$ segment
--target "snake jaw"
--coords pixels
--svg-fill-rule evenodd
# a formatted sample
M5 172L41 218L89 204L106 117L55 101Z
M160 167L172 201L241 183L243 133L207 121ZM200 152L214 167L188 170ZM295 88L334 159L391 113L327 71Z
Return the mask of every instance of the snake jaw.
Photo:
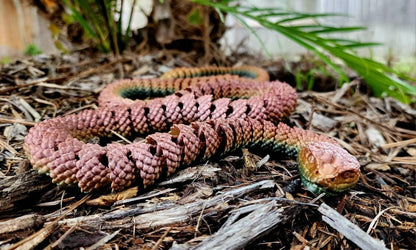
M320 193L324 192L330 195L336 195L354 186L358 181L360 174L360 165L357 159L351 155L345 150L336 144L328 142L311 142L300 148L298 155L298 162L302 180L305 186L313 193Z

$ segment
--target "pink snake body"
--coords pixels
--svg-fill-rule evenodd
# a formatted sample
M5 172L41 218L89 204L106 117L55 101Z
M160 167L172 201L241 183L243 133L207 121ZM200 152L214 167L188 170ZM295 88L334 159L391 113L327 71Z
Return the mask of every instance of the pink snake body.
M170 72L159 79L145 79L123 80L112 83L100 93L98 110L85 110L79 113L46 120L33 127L25 139L24 148L34 168L40 172L49 174L54 182L60 184L77 184L81 190L86 192L109 185L115 191L124 189L141 180L145 186L153 184L161 175L174 173L179 167L225 154L240 147L251 146L258 146L292 155L297 156L302 179L307 188L314 192L324 192L335 194L351 187L357 182L360 174L358 161L330 138L297 128L292 128L278 121L289 114L296 108L297 98L295 90L288 85L277 81L269 82L267 71L254 67L244 66L239 68L207 68L187 70L182 69ZM96 136L105 137L111 136L114 132L126 136L140 135L151 133L143 142L134 142L129 144L111 143L104 146L85 142L86 139ZM255 78L250 80L244 77L225 75L194 78L206 74L227 72ZM136 100L137 95L148 96L154 94L168 96L146 100ZM167 131L170 127L170 133L161 133L156 131Z

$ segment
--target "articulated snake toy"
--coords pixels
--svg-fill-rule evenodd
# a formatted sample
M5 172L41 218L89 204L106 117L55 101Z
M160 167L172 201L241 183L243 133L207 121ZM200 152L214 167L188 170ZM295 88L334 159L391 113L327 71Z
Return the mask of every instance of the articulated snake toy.
M159 79L138 79L117 81L109 85L101 92L98 100L99 108L42 121L31 128L25 139L24 149L33 167L41 173L49 174L55 184L77 184L82 191L87 192L110 185L113 191L122 190L141 181L146 187L152 184L160 177L174 172L180 167L185 166L217 156L221 156L241 147L258 147L296 157L302 181L309 190L315 193L325 192L334 195L349 189L358 181L360 174L360 166L357 160L333 140L328 137L287 125L278 121L288 115L296 108L297 98L295 90L287 84L277 81L270 82L267 72L257 67L243 66L234 68L216 67L194 68L179 68L166 73ZM145 140L128 144L110 143L104 146L85 141L92 137L109 137L114 132L126 136L133 137L150 133ZM159 96L158 98L141 100L137 98Z

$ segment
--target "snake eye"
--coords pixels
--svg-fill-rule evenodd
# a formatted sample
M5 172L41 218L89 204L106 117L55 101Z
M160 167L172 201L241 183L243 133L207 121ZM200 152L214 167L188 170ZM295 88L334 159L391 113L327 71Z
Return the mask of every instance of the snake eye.
M355 176L355 172L353 171L346 171L342 173L342 178L347 179L351 178Z

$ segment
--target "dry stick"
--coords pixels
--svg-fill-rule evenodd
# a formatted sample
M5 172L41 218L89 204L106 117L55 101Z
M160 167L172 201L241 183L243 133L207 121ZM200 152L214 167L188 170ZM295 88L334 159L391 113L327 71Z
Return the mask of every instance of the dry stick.
M43 82L38 84L37 85L37 86L42 87L44 87L52 89L69 90L85 91L92 92L92 90L88 90L78 87L74 87L66 85L62 85L51 83L47 83Z
M397 207L390 210L391 213L406 217L412 220L415 220L416 222L416 213L414 212L408 212L399 210L402 208L398 207Z
M309 241L307 240L301 235L295 231L292 232L292 233L295 237L296 239L302 243L302 248L300 249L308 249L303 247L306 247L309 243Z
M39 83L44 82L50 80L48 77L43 77L38 79L26 81L25 84L14 86L6 88L4 88L0 90L0 94L4 94L5 93L10 94L10 92L16 89L27 87L38 84Z
M359 82L358 80L354 80L350 82L346 84L345 84L339 89L336 92L334 96L333 96L331 101L335 103L337 103L348 90L352 87L359 84Z
M265 198L262 199L250 201L240 204L243 207L234 210L227 220L215 234L208 238L192 249L240 249L267 233L287 218L282 214L283 208L278 209L276 204L281 202L307 206L318 207L318 205L300 202L283 198ZM171 249L186 249L191 248L191 244L189 242L181 245L174 245ZM293 207L294 206L287 206L286 209ZM296 216L292 212L292 216ZM241 216L247 214L247 216Z
M21 124L27 126L33 126L37 123L35 122L28 121L26 120L10 118L0 117L0 123L16 123Z
M7 150L15 156L18 155L19 152L14 149L9 143L1 139L0 140L0 147Z
M134 222L135 229L146 229L170 225L175 223L179 223L190 220L195 215L199 213L204 205L206 210L207 209L216 205L225 203L230 200L232 200L245 195L251 192L256 191L273 188L275 184L273 180L264 180L244 186L234 187L234 189L225 191L209 199L197 201L183 205L178 205L170 206L166 209L143 213L132 218L129 215L119 220L106 221L106 215L98 214L87 216L83 216L59 221L60 224L71 226L79 222L81 226L87 226L91 228L99 228L103 230L115 228L130 228Z
M160 245L165 237L166 237L169 232L171 231L172 227L169 227L166 231L156 243L152 248L151 250L157 250Z
M169 179L158 183L158 186L163 186L175 184L179 183L183 183L187 181L193 181L200 177L201 176L207 177L211 177L215 175L215 172L221 171L221 168L213 167L212 165L205 163L202 168L197 166L193 167L188 167L181 171L176 175Z
M41 119L41 115L28 103L22 98L21 97L17 99L19 105L21 109L24 109L23 112L26 111L33 117L36 122L40 120Z
M201 210L200 214L197 221L197 226L196 224L194 236L196 239L197 234L199 231L200 222L201 222L203 214L205 210L205 203Z
M275 201L264 204L253 205L254 208L250 214L238 220L237 221L237 216L230 216L224 226L213 235L203 241L198 245L191 249L240 249L252 242L276 227L283 221L284 217L282 213L284 209L282 208L278 208ZM184 246L178 245L171 248L181 249Z
M40 103L52 106L53 108L53 113L52 117L56 117L57 111L58 107L57 109L56 103L55 105L53 102L48 101L38 98L34 98L34 100Z
M60 225L57 223L69 213L89 199L91 195L87 195L77 202L71 205L68 210L64 212L61 216L57 218L51 223L46 226L37 232L26 238L16 243L9 248L9 250L16 249L31 249L35 247L46 239L50 234L54 232L57 227Z
M45 250L53 249L57 247L63 240L73 232L75 231L75 230L78 226L78 224L74 225L68 230L56 241L45 248Z
M43 216L36 214L32 213L8 220L0 222L0 235L7 234L8 234L26 229L36 227L34 226L39 225L43 224L44 220L45 220Z
M380 250L387 249L385 246L383 241L374 238L369 235L357 226L344 217L335 210L330 207L324 203L322 203L318 210L322 215L322 219L328 224L335 229L340 233L353 242L362 249L367 250Z
M391 206L393 207L389 207L379 212L374 218L370 224L368 230L367 229L367 234L369 234L373 228L375 228L379 218L381 217L383 213L384 213L390 209L395 208L395 206Z
M207 209L216 205L224 203L242 196L248 193L264 189L269 189L274 187L274 181L270 180L264 180L248 185L240 187L230 190L224 192L212 198L191 203L180 206L173 207L173 208L161 211L157 211L153 213L139 215L135 217L136 223L136 228L141 229L167 225L180 222L186 221L190 219L194 215L200 212L203 207Z
M395 147L403 147L413 143L416 143L416 138L411 139L402 141L400 141L391 143L382 145L380 147L384 149L387 149Z
M139 196L133 197L135 198L126 199L118 201L113 204L113 207L139 201L142 200L144 200L159 196L164 194L169 193L176 190L176 188L167 188L167 189L160 191Z
M111 132L112 133L118 137L122 140L129 144L133 143L125 137L123 136L119 133L113 130L110 130Z

